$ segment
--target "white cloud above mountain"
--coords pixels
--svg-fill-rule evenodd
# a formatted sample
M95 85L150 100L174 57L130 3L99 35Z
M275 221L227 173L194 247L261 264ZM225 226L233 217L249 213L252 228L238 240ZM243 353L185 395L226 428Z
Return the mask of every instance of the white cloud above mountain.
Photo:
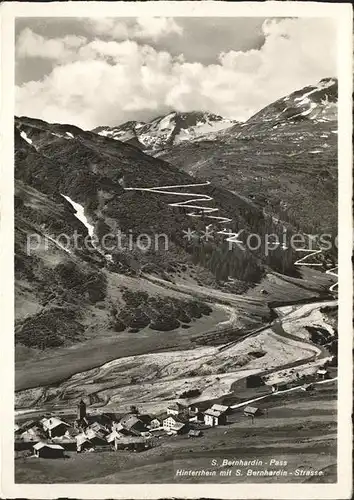
M324 77L336 75L336 36L331 19L306 18L270 20L263 23L262 28L264 39L262 46L248 50L227 50L220 52L217 60L211 64L187 61L183 54L172 54L163 48L162 39L171 35L184 38L190 36L193 43L193 36L179 25L178 19L160 18L135 19L128 22L103 18L86 21L95 38L73 35L51 38L40 35L28 28L23 29L18 38L16 47L18 60L32 58L51 60L51 70L39 79L22 83L16 90L16 114L37 117L50 121L73 123L85 128L92 128L99 125L114 125L130 119L145 120L172 110L182 111L203 110L238 119L245 119L276 99ZM151 42L158 39L160 43L158 48ZM205 39L206 51L210 41Z
M136 18L129 22L120 20L116 18L96 18L87 20L86 22L90 27L93 33L106 36L114 39L123 40L128 38L133 39L151 39L155 41L168 35L174 34L181 35L183 34L183 29L174 18L158 17L152 17L148 18Z
M75 50L87 43L87 39L85 37L72 35L66 35L65 37L52 39L47 39L28 28L25 28L18 38L16 45L16 53L17 57L37 57L62 61L73 56Z

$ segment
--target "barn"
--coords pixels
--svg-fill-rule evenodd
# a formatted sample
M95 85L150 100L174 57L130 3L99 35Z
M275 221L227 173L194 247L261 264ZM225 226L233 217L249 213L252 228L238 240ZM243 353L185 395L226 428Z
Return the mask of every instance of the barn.
M152 445L147 442L147 440L139 436L127 436L125 437L115 438L115 449L116 451L120 450L141 451L148 449Z
M33 446L34 454L36 457L43 458L63 458L64 456L64 448L60 445L56 444L52 444L41 442L39 442Z
M214 404L213 406L204 412L204 421L206 425L211 426L225 425L227 422L227 413L229 412L230 408L227 406L222 405L218 404Z
M262 414L262 412L260 409L260 408L252 406L246 406L244 409L244 415L247 416L251 416L252 418L256 416L258 416Z

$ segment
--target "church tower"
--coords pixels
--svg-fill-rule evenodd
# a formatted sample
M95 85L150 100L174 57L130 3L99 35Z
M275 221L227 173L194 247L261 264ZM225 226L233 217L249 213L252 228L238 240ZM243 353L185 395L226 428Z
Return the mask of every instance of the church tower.
M81 400L78 405L78 411L77 416L80 421L84 419L86 416L86 406L85 402L81 399Z

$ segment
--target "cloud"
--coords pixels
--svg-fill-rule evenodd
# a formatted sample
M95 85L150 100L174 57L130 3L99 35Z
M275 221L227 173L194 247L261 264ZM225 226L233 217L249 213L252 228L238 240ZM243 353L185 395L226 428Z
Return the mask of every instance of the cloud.
M216 64L208 64L185 62L183 55L173 56L168 52L134 40L117 41L98 38L89 42L77 38L46 39L30 33L21 34L17 49L23 54L47 57L51 55L58 63L49 74L40 81L28 82L17 88L17 114L39 117L48 121L72 123L87 129L100 125L114 125L130 119L146 120L173 109L180 111L205 110L238 119L245 119L275 100L295 90L316 82L324 77L336 75L336 40L334 27L329 19L300 18L268 21L263 24L265 41L261 48L244 51L228 51L220 54ZM166 25L138 24L143 33L161 33ZM25 36L31 42L27 49L22 46Z
M155 41L162 37L173 34L181 35L183 34L183 30L181 26L179 26L173 18L151 17L149 18L138 18L135 36L138 38L150 38Z
M114 18L93 18L85 20L87 26L94 34L120 40L128 39L151 39L152 41L156 41L171 34L182 35L183 29L173 18L157 17L150 17L146 18L138 18L124 21Z
M46 39L42 36L35 33L27 27L20 34L16 44L16 53L17 57L38 57L57 60L62 60L71 57L74 50L88 42L86 38L73 35L68 35L62 38L52 39Z

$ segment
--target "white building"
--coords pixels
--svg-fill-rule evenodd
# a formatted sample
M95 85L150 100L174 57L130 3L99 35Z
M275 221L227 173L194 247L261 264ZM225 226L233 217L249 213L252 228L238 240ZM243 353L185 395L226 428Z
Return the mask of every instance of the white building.
M229 409L229 407L224 405L214 404L212 407L204 412L204 421L206 425L211 426L216 426L226 424L227 420L227 418L226 414Z

